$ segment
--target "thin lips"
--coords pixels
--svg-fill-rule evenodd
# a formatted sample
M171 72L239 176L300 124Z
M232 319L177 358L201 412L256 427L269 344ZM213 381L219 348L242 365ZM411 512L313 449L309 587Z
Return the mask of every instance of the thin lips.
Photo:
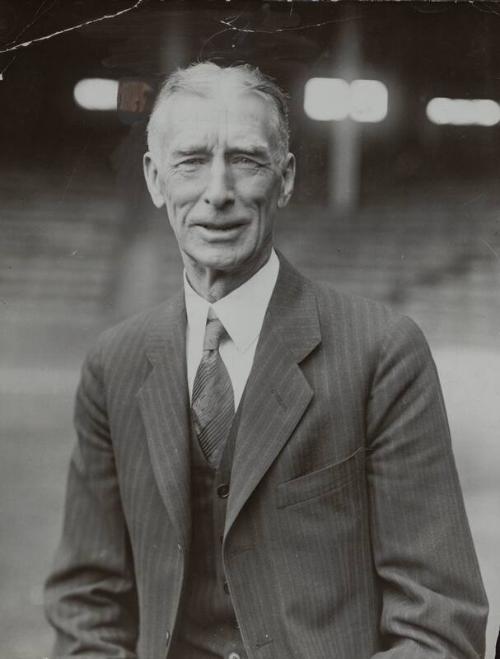
M199 222L196 223L197 225L207 229L214 230L226 230L238 227L243 225L245 223L240 221L240 222L221 223Z

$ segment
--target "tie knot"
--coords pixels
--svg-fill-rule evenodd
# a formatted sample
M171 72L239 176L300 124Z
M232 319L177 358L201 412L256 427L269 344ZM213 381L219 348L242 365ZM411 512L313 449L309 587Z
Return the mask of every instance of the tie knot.
M220 320L216 317L214 318L208 318L206 327L203 350L205 351L210 350L218 350L221 339L225 335L226 331Z

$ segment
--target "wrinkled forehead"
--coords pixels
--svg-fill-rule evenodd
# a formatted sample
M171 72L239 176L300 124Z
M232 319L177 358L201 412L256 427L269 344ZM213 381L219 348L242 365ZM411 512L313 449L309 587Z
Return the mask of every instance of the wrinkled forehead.
M270 149L275 150L279 143L279 136L277 115L272 101L260 92L226 84L210 88L212 93L206 94L202 87L200 92L183 90L176 92L166 99L158 109L158 126L161 132L160 139L170 146L177 142L191 138L196 139L221 139L242 140L246 142L258 141L267 143Z

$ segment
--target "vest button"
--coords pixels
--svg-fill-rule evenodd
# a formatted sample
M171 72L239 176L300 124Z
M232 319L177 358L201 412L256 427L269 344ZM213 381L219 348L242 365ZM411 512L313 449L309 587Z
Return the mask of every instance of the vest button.
M232 652L228 654L228 659L241 659L240 655L236 652Z
M225 483L226 484L222 484L217 487L217 493L220 498L227 498L229 494L229 484Z

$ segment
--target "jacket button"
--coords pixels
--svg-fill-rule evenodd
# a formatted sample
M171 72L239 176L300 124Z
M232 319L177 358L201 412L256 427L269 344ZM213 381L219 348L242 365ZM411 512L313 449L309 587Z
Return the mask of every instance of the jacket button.
M228 654L228 659L241 659L240 655L236 652L232 652Z
M220 498L227 498L229 494L229 484L225 483L226 484L222 484L217 487L217 493Z
M168 631L166 631L165 636L165 642L168 644L170 640L170 632Z
M224 592L227 594L229 594L229 587L227 581L224 581L223 586Z

